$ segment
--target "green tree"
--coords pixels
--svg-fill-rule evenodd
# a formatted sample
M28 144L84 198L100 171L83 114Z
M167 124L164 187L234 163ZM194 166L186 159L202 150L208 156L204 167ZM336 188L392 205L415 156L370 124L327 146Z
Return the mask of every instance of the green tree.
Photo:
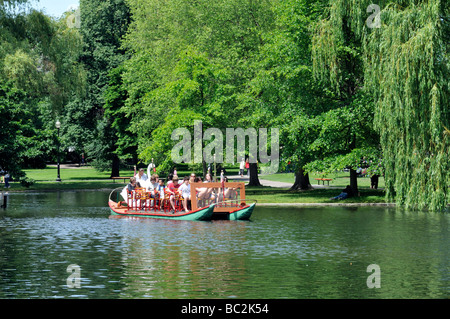
M109 73L127 59L126 51L121 48L121 41L127 30L131 19L129 8L124 0L90 1L80 0L81 24L80 32L83 38L83 48L80 59L87 71L87 93L78 106L82 106L84 121L74 122L76 127L71 130L75 133L81 131L88 132L89 139L78 147L87 152L92 164L98 169L102 170L111 169L111 176L119 176L119 156L116 143L115 130L112 126L115 119L109 117L112 113L105 113L105 96L110 80ZM71 117L75 117L77 113L71 112ZM81 108L75 107L74 112Z
M112 176L119 176L120 161L132 160L136 162L137 147L136 142L136 134L131 133L130 130L129 120L123 110L126 101L128 97L128 93L125 88L122 77L124 70L123 65L111 70L109 75L110 79L108 86L104 94L105 106L104 104L105 125L109 126L104 133L110 135L101 140L107 140L112 145L105 148L109 153L99 157L100 158L105 158L112 157ZM115 148L114 152L109 151Z
M21 156L16 160L22 167L29 166L41 167L55 154L55 129L54 125L57 115L62 113L65 105L71 98L82 90L84 73L77 61L80 38L78 32L67 27L63 20L55 20L46 16L41 12L26 8L26 1L8 1L16 6L13 13L4 1L0 5L0 75L5 86L15 92L22 92L24 98L21 104L26 120L20 121L21 128L18 135L9 135L12 145L19 140L21 145L27 145L15 156Z
M375 126L380 133L383 150L386 174L386 195L388 200L395 200L398 204L415 209L443 210L449 202L448 188L450 180L449 169L449 136L446 130L450 125L449 99L450 93L449 80L450 76L449 49L450 43L447 38L450 33L450 5L448 1L431 0L433 1L385 1L381 3L381 28L371 30L365 38L364 46L367 58L366 75L368 88L373 92L376 105Z
M33 143L37 144L39 141L33 138L36 134L32 119L33 115L28 109L27 104L29 99L24 91L17 89L10 83L0 82L0 127L2 128L0 131L0 167L5 170L9 171L14 177L22 177L24 174L20 171L25 158L34 156L34 152L39 149Z
M359 30L352 28L355 20L360 21L362 17L354 17L352 12L347 12L340 6L347 6L345 1L331 2L328 16L315 25L312 43L313 75L329 92L334 100L335 107L324 114L318 122L322 126L318 139L310 146L321 154L320 161L309 164L309 170L320 168L324 171L331 171L337 168L341 169L345 167L350 167L350 184L354 193L358 193L356 168L358 167L363 156L376 156L378 161L378 138L372 126L374 110L374 105L364 85L364 57L360 34Z
M292 189L308 189L310 185L308 175L303 168L307 163L316 158L316 154L310 147L319 133L320 128L314 118L334 106L333 102L314 81L312 75L311 42L311 26L323 13L328 1L289 0L291 1L279 1L274 4L275 22L274 28L263 34L264 45L259 52L255 65L257 72L255 77L251 80L249 88L249 107L254 115L246 119L255 126L270 127L280 127L281 157L284 163L290 162L296 165L296 179Z
M134 18L124 44L134 54L125 64L126 70L123 77L129 96L124 109L132 121L131 128L138 136L140 158L146 162L163 154L161 161L172 167L168 153L175 143L169 139L176 119L180 120L175 128L182 126L192 128L194 119L201 119L205 126L212 126L222 129L226 127L237 127L242 123L238 120L246 117L248 111L242 102L248 81L255 72L251 60L262 44L261 32L270 27L272 19L271 1L224 1L212 2L204 0L194 3L183 0L163 3L150 0L146 1L129 1Z
M448 59L449 5L447 1L379 1L380 23L376 25L368 19L367 10L371 1L348 1L339 0L331 2L330 11L330 18L322 22L317 30L315 44L316 68L318 77L332 86L344 97L353 92L353 88L362 88L374 100L374 123L380 136L385 168L386 194L388 200L394 200L399 204L411 208L438 210L445 208L448 202L449 163L448 152L449 139L445 128L449 126L448 98L449 94L448 80L449 64ZM357 73L347 72L356 69Z

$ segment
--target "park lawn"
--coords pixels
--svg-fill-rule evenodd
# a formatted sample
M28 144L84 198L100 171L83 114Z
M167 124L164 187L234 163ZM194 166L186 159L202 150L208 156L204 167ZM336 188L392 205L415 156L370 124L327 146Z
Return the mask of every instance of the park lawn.
M110 189L112 190L116 188L123 187L127 184L122 182L124 180L116 181L114 184L112 181L98 180L76 180L64 181L59 182L53 181L38 181L28 188L23 186L18 183L11 183L11 187L8 191L53 191L64 190L89 190Z
M100 172L91 167L87 166L86 167L74 168L60 168L60 176L63 181L100 180L109 180L111 173L108 171L104 172ZM44 169L28 169L24 170L26 176L36 181L55 181L57 176L57 168L48 166ZM133 176L134 171L128 170L120 170L120 176L127 177Z
M70 168L60 168L60 176L63 181L90 180L110 180L111 171L100 172L89 166L84 167ZM57 176L57 168L52 166L48 166L44 169L25 169L26 176L36 181L55 181ZM120 171L120 176L126 178L132 177L134 174L134 170L126 169ZM185 176L189 176L191 173L191 171L185 170L179 170L178 175L181 179ZM203 175L198 171L199 176ZM147 173L146 168L144 173ZM162 176L162 177L166 178L166 176Z
M342 187L343 190L350 182L350 174L346 172L336 172L336 173L324 175L319 173L314 173L310 174L310 183L313 185L317 185L318 183L314 178L333 178L329 185L331 186ZM277 174L267 175L260 175L259 178L266 180L283 182L290 183L294 184L295 180L295 173L278 173ZM370 188L370 177L358 177L358 188ZM384 178L380 176L379 181L378 188L385 188ZM324 185L328 185L326 181Z
M334 202L345 203L385 203L385 194L384 190L361 189L359 197L355 197L340 201L330 200L330 198L339 195L340 191L339 189L331 188L320 188L304 191L291 191L287 188L263 187L246 187L246 198L255 200L259 203L330 203Z

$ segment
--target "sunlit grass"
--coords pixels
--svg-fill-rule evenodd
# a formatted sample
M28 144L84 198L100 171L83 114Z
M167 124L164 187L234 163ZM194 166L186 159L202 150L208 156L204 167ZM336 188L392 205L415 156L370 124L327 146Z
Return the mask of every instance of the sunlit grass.
M62 180L70 181L79 180L105 180L110 178L111 172L100 172L91 167L87 167L75 168L60 168L60 176ZM48 166L44 169L29 169L24 171L28 177L36 181L55 181L57 177L57 168ZM129 177L133 176L133 171L127 170L120 171L120 176Z
M350 183L350 174L346 172L335 172L337 173L328 174L324 176L320 174L310 174L310 183L317 186L318 182L315 178L330 178L334 179L329 183L330 186L336 186L344 188ZM295 180L295 173L277 173L279 174L266 175L260 176L260 179L290 183L294 184ZM363 188L370 188L370 177L358 177L358 187ZM383 177L379 178L378 188L384 188L385 186ZM324 185L328 185L326 181ZM319 183L322 184L322 182Z
M263 187L246 187L246 198L256 200L260 203L325 203L336 202L329 199L339 194L341 189L331 188L320 188L304 191L291 191L287 188ZM360 197L349 198L343 201L338 201L345 203L385 203L384 190L360 189Z

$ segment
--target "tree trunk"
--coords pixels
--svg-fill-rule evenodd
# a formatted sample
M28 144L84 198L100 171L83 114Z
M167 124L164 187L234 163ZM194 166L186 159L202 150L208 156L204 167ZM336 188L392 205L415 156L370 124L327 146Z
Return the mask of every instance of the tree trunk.
M358 195L357 175L357 174L356 170L352 169L350 169L350 186L353 192L353 196L357 197ZM350 145L350 150L352 150L356 148L356 138L354 134L352 137L352 139Z
M120 177L120 160L117 155L114 154L113 157L112 164L112 168L111 177Z
M208 173L207 168L207 166L205 161L203 158L202 163L202 168L203 174L203 178L206 179L206 174Z
M292 190L307 190L312 188L312 187L309 180L309 174L307 173L305 174L303 169L301 168L300 170L295 173L295 180L294 185L289 189Z
M249 165L250 175L250 179L248 185L249 186L262 186L259 181L258 173L257 168L257 163L250 163Z
M353 196L358 196L358 190L357 179L357 175L356 170L352 169L350 169L350 187L351 187L353 192Z

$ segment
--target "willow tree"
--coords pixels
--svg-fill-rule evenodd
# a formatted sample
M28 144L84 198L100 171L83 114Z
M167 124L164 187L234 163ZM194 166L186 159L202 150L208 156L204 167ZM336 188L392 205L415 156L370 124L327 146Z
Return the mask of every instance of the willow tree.
M428 1L405 1L400 5L388 3L381 12L382 26L370 34L365 43L367 55L366 77L368 86L372 89L377 104L375 124L380 133L385 159L387 199L394 199L399 203L411 208L436 210L445 208L448 202L449 171L448 136L445 132L450 123L449 102L449 58L448 54L449 42L444 39L450 31L448 18L450 9L448 1L432 0Z
M448 202L449 165L448 152L449 140L447 130L450 120L448 108L449 86L448 34L450 29L448 20L449 6L448 1L428 0L378 1L378 5L372 5L371 1L337 0L332 2L329 18L321 22L316 32L316 71L338 89L342 83L349 80L339 60L342 49L342 38L350 31L359 47L345 48L349 53L356 52L363 59L364 80L361 84L371 95L375 104L375 112L374 125L380 135L385 167L386 195L388 200L394 200L399 204L408 208L437 210L445 208Z
M362 39L358 29L358 25L354 26L355 18L348 1L333 1L326 19L321 21L315 26L312 41L312 68L314 77L325 87L325 93L331 97L331 109L321 115L317 119L321 128L317 139L309 147L320 154L315 162L307 164L309 171L320 168L322 172L329 172L335 170L337 165L341 169L350 167L350 185L354 194L358 194L357 169L360 165L361 158L375 153L378 145L378 139L373 132L373 128L366 125L373 122L374 104L367 98L368 94L364 84L364 60Z

